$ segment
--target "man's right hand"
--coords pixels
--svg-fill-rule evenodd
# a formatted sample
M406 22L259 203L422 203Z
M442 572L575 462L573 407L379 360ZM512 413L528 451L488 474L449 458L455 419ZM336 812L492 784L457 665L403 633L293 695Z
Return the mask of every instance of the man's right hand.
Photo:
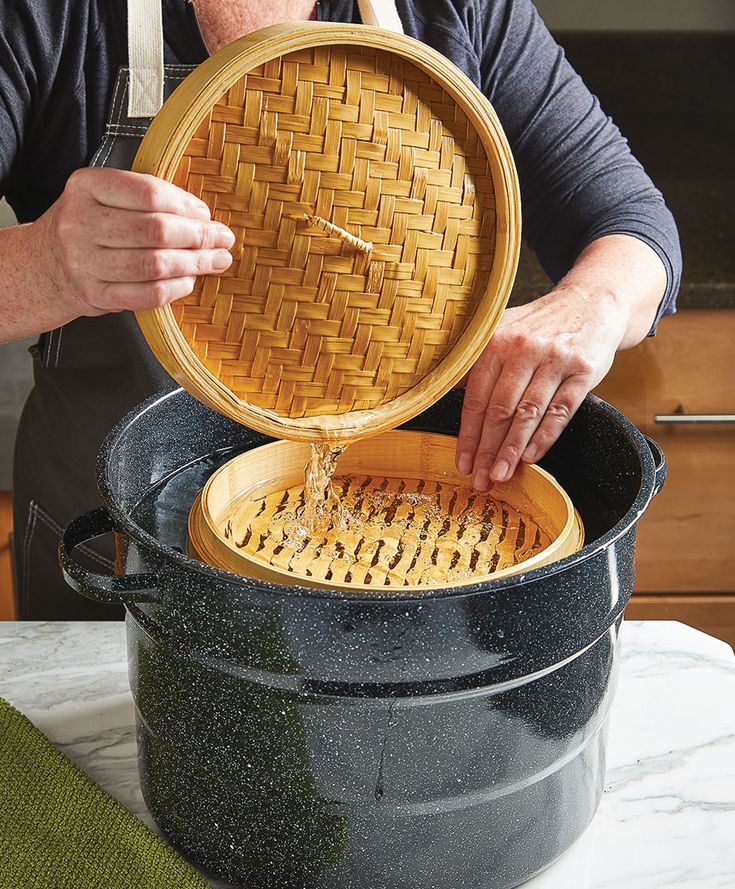
M36 228L37 262L48 286L52 287L54 300L62 301L71 317L156 308L190 294L197 275L221 273L231 265L232 257L229 251L236 238L227 226L211 220L208 206L195 196L168 182L150 175L110 169L83 168L71 175L61 196L31 227Z

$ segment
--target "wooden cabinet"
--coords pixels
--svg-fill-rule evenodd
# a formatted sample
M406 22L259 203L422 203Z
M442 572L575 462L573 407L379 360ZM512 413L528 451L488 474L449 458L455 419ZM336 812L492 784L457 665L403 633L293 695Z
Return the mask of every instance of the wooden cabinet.
M657 336L618 356L610 373L595 393L613 404L663 447L668 464L668 480L639 524L636 592L627 615L632 618L656 617L681 620L721 636L735 645L735 423L665 424L656 421L656 415L672 415L683 410L692 415L735 415L735 309L690 309L662 321Z
M724 640L735 648L735 596L698 594L692 595L677 594L672 596L636 594L632 598L626 612L626 618L633 620L675 620L696 628L708 634Z

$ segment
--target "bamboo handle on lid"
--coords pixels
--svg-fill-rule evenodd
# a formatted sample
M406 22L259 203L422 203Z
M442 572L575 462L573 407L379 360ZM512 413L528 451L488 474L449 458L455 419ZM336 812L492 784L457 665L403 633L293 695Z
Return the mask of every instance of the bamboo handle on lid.
M362 253L369 254L374 248L373 243L365 240L349 232L345 229L315 214L304 213L301 218L311 224L320 228L328 234L333 235Z

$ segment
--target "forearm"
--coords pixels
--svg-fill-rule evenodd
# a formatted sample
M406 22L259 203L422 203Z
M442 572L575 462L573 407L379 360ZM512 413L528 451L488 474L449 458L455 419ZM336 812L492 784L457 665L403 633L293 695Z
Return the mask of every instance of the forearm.
M614 324L613 335L618 338L617 349L631 348L643 340L651 330L667 286L667 276L662 261L653 249L636 237L616 234L602 237L592 242L579 256L571 269L558 284L554 292L561 295L567 293L579 303L579 311L589 311L591 317L601 313Z
M2 295L0 302L0 343L28 336L33 336L60 326L74 319L80 312L74 304L62 294L54 294L52 284L40 258L43 254L39 223L30 223L0 230L0 291Z
M613 123L568 62L530 0L476 0L484 14L482 68L484 93L490 98L508 136L520 180L524 220L524 236L552 280L559 281L574 265L583 246L600 241L593 249L596 253L606 237L624 233L648 246L661 260L667 276L659 316L673 310L681 272L681 251L675 222L661 195ZM614 276L618 270L615 256L609 264ZM631 262L625 249L621 262Z

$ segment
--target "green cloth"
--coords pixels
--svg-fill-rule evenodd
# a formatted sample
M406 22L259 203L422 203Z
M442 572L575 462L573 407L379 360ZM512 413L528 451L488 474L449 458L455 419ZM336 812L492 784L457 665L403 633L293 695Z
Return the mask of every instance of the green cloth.
M206 881L164 841L96 784L10 704L0 698L0 889L175 889L212 889Z

